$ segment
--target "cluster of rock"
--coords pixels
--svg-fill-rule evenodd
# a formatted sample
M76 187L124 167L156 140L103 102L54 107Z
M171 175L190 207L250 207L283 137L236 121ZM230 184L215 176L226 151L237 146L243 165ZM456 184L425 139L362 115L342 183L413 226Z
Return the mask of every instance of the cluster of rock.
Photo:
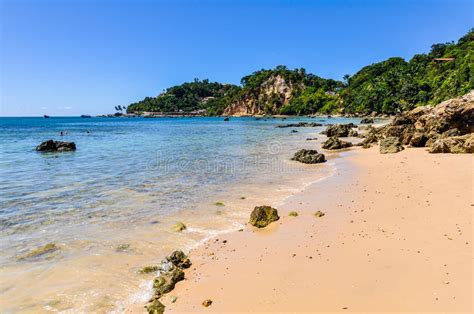
M322 126L322 124L313 122L298 122L300 123L288 124L282 125L278 125L277 128L281 128L296 127L317 127Z
M36 151L48 152L52 152L59 151L57 152L66 151L74 151L76 150L76 146L74 142L55 141L51 139L43 142L39 145L36 147Z
M325 156L324 154L318 153L316 150L302 149L298 151L297 151L294 156L291 160L298 161L302 163L309 164L321 163L326 161Z
M338 137L334 136L332 136L323 143L322 146L323 149L333 150L346 148L351 147L352 147L352 143L340 140Z
M332 136L341 137L354 137L358 136L358 133L354 128L358 127L355 124L351 123L347 124L337 124L331 125L326 128L326 130L322 131L321 134L324 134L329 137L334 137Z
M192 264L190 260L184 252L177 250L163 260L159 266L148 266L143 268L140 272L145 273L159 271L159 275L154 280L153 285L154 295L150 302L150 304L146 306L148 313L153 314L162 314L166 308L159 300L164 294L168 293L174 289L177 282L184 280L185 275L183 270L189 268Z
M418 107L411 111L405 112L394 118L392 122L380 128L370 128L364 136L365 137L361 144L367 146L373 143L381 142L380 149L389 152L397 152L403 149L401 145L409 145L413 147L429 147L429 153L474 153L474 91L463 96L445 101L433 107L429 106Z

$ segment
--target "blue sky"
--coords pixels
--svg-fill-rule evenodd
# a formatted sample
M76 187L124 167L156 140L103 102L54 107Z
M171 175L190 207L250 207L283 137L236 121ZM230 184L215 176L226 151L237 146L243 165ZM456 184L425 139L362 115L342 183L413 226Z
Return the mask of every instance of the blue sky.
M167 87L198 78L237 84L241 77L261 68L270 68L282 63L290 67L304 67L310 72L323 77L341 79L344 74L352 74L364 66L396 55L410 59L416 53L427 52L432 43L456 40L474 26L474 0L435 0L297 1L222 1L58 0L52 1L0 0L1 4L1 69L1 116L100 114L112 112L115 105L127 105L148 96L155 96Z

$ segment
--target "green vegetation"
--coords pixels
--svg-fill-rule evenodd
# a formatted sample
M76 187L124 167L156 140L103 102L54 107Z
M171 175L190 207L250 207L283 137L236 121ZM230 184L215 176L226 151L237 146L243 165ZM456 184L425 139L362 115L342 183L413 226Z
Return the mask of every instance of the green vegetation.
M214 106L217 106L221 103L215 99L226 99L229 94L235 93L240 88L230 84L223 84L215 82L209 82L209 80L202 80L195 79L194 82L185 83L181 85L175 86L169 88L157 97L147 97L141 101L129 105L126 112L141 112L145 111L158 112L180 112L178 111L188 112L203 109L207 109L216 114L218 110L214 110Z
M169 88L157 97L148 97L127 107L127 112L155 111L166 112L188 112L204 109L208 115L222 115L226 109L235 106L249 108L250 113L280 114L297 115L320 113L395 113L422 105L433 104L464 94L474 88L474 29L471 30L457 42L433 44L429 53L416 55L409 61L396 57L364 67L352 76L346 75L343 82L330 79L325 79L309 73L303 68L291 70L281 65L269 70L263 69L241 78L241 86L228 84L212 83L207 80L198 80Z
M372 112L393 113L410 109L416 106L430 104L436 104L444 100L464 94L474 88L474 30L471 30L456 43L433 44L428 54L417 54L408 62L401 58L393 58L365 67L351 77L346 77L347 85L341 92L340 96L343 101L345 112ZM436 58L445 58L440 60Z
M291 211L291 213L290 211L288 215L292 217L297 217L298 215L299 214L295 211Z

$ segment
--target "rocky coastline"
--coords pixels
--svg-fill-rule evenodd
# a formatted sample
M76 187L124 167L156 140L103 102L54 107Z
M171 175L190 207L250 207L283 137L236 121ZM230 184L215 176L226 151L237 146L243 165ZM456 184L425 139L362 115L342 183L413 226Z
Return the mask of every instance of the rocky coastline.
M417 108L413 110L396 116L387 123L380 125L372 125L374 121L371 116L364 118L359 125L353 124L340 124L330 125L321 133L327 136L327 140L323 142L321 148L327 150L338 150L361 146L368 148L374 145L379 145L379 153L384 154L398 153L409 147L426 147L430 153L474 153L474 91L463 96L443 102L436 106ZM270 206L258 206L251 212L249 223L258 230L280 220L278 210ZM295 153L292 160L308 164L320 163L326 161L325 155L315 150L303 149ZM155 298L147 308L149 313L162 313L166 307ZM184 274L179 269L179 274L165 274L166 279L158 280L165 283L172 282L169 278L175 278L176 282L184 279ZM281 128L290 127L316 127L320 124L300 123L277 126ZM202 302L203 308L213 305L213 300L207 299ZM320 218L326 215L319 209L313 216ZM287 216L294 217L299 217L298 211L290 211ZM357 139L357 143L341 140L341 138L352 138Z

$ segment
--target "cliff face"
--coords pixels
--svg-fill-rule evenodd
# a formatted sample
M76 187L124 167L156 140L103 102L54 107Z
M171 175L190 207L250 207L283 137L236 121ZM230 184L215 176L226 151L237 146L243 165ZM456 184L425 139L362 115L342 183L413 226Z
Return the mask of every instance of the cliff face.
M292 97L295 88L300 88L302 84L295 84L279 75L276 75L269 78L256 89L245 93L236 101L227 106L224 111L224 115L232 115L236 116L247 115L257 115L267 113L277 113L282 106L288 104Z

